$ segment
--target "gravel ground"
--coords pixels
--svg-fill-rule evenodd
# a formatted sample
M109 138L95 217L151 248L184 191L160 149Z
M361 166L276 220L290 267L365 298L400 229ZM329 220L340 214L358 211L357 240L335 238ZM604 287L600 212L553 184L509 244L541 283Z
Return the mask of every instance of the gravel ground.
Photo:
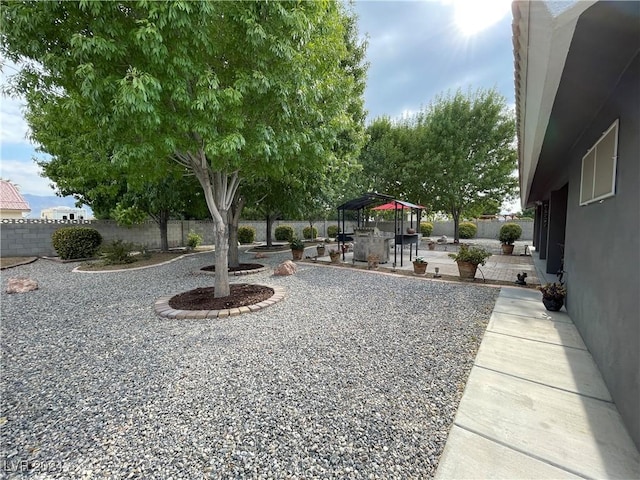
M2 273L1 473L10 478L383 478L430 478L434 474L466 380L499 290L307 264L301 264L295 277L273 277L270 271L230 280L285 286L286 300L259 312L221 320L165 320L153 315L153 302L159 297L213 284L210 276L195 274L200 267L213 264L212 252L184 258L169 265L124 273L72 274L73 265L42 260ZM28 276L40 282L39 291L10 295L5 294L7 277ZM288 251L260 261L271 266L291 257Z

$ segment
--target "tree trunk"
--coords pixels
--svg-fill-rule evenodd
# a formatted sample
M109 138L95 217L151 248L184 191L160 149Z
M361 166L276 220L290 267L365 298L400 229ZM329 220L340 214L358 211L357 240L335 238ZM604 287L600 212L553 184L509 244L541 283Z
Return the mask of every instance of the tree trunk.
M196 155L189 152L176 152L176 156L180 163L193 171L203 189L204 196L213 221L213 231L215 250L215 268L216 272L214 284L214 298L226 297L230 295L230 290L228 268L228 255L229 251L228 236L228 220L229 210L236 194L240 179L237 172L229 173L221 171L213 171L203 149L199 149Z
M457 244L459 243L459 223L460 213L459 211L454 209L452 212L453 219L454 225L454 243Z
M243 197L238 196L234 201L229 212L229 252L228 267L239 267L239 262L238 233L239 221L241 216L241 212L245 202Z
M228 262L229 246L228 229L226 224L217 225L214 220L215 265L214 298L226 297L230 295L230 288L228 270ZM227 212L220 212L225 218Z
M275 221L275 217L270 214L266 214L266 227L267 247L269 248L273 246L272 237L272 230L273 222Z
M168 239L168 230L169 210L162 210L159 214L158 219L158 223L160 231L161 243L161 251L165 252L169 250Z

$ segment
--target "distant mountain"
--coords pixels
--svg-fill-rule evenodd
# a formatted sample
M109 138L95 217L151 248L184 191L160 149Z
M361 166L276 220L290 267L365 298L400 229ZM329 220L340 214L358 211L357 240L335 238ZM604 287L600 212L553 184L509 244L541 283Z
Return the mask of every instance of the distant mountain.
M31 212L27 218L34 219L39 219L41 215L41 211L44 209L61 206L76 208L76 201L72 196L60 197L54 195L50 196L41 196L23 193L22 195L29 204L31 209ZM82 208L86 209L88 217L93 217L93 213L90 207L84 205Z

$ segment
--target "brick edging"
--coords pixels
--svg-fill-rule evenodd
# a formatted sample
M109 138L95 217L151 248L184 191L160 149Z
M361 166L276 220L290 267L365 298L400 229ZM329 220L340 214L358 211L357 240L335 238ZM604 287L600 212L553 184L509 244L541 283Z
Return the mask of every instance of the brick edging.
M283 287L263 285L274 290L274 294L267 299L254 305L250 305L237 308L218 310L176 310L169 305L169 301L176 295L170 295L161 297L154 302L154 312L161 317L171 319L196 319L219 318L231 317L246 313L251 313L267 307L279 302L284 299L285 291Z
M228 272L229 276L241 276L253 274L263 272L267 270L267 266L263 266L263 267L256 269L243 270L232 272ZM209 271L205 271L201 269L196 272L198 274L211 275L215 275L215 272Z

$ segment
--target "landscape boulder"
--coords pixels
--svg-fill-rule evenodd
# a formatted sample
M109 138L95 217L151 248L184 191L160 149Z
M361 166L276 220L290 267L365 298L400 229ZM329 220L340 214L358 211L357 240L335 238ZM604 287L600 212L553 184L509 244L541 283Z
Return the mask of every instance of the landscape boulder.
M9 278L6 292L10 294L15 293L23 293L35 290L39 288L37 281L27 278Z
M294 262L290 260L286 260L277 266L274 271L274 275L281 276L286 276L295 274L297 270L297 266Z

